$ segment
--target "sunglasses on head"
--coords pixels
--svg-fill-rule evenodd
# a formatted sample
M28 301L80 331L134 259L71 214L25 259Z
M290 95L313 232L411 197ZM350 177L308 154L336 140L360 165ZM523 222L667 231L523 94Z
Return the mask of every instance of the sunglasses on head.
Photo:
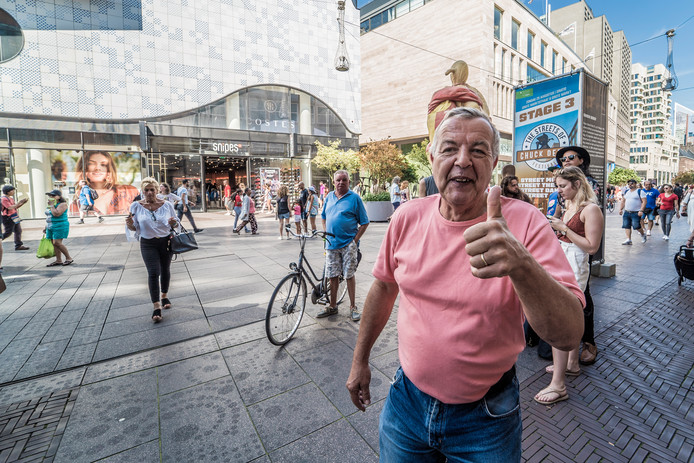
M567 162L566 161L575 159L578 156L576 155L572 154L561 158L562 163L563 162Z

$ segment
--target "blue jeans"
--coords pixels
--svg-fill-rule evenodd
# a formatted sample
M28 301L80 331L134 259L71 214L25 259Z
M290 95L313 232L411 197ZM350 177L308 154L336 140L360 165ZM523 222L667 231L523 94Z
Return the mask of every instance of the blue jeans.
M419 390L405 375L401 368L397 371L379 421L380 462L389 463L424 462L508 463L521 461L521 440L522 426L519 399L519 387L514 368L505 374L498 384L492 387L485 397L473 403L453 405L443 403Z
M622 228L625 229L633 228L635 230L639 230L641 227L640 222L641 218L638 214L638 211L631 211L623 210L623 221Z
M671 231L671 225L673 217L676 211L674 209L670 210L666 210L660 209L659 212L661 228L664 235L669 236Z
M242 209L242 207L237 206L233 208L235 214L234 227L234 231L237 227L237 225ZM244 230L245 232L249 232L248 226L244 226Z

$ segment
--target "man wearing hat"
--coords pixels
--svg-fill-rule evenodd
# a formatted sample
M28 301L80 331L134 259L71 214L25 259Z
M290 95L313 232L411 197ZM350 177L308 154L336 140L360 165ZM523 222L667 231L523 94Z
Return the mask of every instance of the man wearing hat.
M590 275L584 293L586 301L584 309L584 333L582 339L582 350L579 358L579 362L584 365L590 365L595 363L598 351L595 343L594 334L594 305L590 291L589 285L590 279ZM578 167L582 170L593 189L600 204L602 204L599 183L589 175L588 170L590 163L590 156L587 150L578 146L566 146L557 151L556 158L558 165L562 167ZM589 265L592 265L592 255L589 258Z
M2 222L4 230L2 237L3 240L7 238L14 233L14 238L15 250L28 250L29 248L23 245L21 238L22 231L17 210L29 200L25 198L15 203L14 196L16 191L14 186L10 185L5 185L2 189L1 208Z

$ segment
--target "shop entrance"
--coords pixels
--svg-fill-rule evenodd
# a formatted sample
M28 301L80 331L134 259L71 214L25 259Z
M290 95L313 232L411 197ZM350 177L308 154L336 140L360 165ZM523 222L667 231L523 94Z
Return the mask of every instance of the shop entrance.
M224 209L223 198L224 180L227 180L233 191L242 186L248 187L247 162L247 158L235 158L219 156L204 156L205 172L204 177L206 197L205 198L207 210L219 210Z

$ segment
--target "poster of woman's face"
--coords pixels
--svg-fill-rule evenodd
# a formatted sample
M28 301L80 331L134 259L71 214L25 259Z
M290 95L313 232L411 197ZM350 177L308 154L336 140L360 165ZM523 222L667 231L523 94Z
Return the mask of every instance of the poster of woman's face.
M89 187L97 192L99 196L94 202L94 208L103 214L109 215L120 214L127 214L131 203L138 194L141 179L140 152L122 152L86 151L77 163L75 170L75 180L76 200L79 201L80 186L79 181L84 179Z

